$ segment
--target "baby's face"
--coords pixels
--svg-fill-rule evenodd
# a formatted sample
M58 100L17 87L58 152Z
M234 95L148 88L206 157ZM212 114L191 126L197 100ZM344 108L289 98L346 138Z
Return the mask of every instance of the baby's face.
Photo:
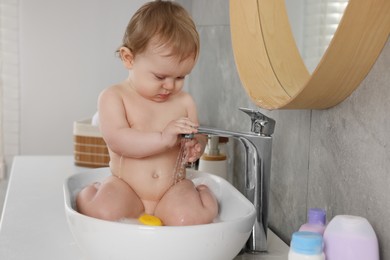
M133 61L129 76L133 86L140 95L150 100L157 102L166 102L171 96L176 94L182 90L185 78L191 71L195 64L195 59L193 55L181 61L178 57L170 55L171 50L165 46L154 46L152 45L147 48L145 52L136 55Z

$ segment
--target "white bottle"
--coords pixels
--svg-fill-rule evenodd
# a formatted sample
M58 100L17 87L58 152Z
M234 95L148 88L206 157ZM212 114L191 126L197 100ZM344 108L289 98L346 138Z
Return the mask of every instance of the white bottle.
M201 157L199 161L199 165L198 170L209 173L214 174L227 180L227 159L226 155L220 152L219 145L219 136L209 136L207 147L205 153Z
M325 260L325 256L323 252L323 238L320 234L312 232L300 231L293 233L291 242L290 249L288 256L288 260Z

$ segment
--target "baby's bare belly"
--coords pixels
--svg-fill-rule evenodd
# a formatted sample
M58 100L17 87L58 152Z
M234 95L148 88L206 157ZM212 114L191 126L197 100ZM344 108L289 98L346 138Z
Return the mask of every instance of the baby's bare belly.
M174 166L176 162L178 152L176 150L160 155L141 159L125 158L120 159L119 157L114 159L112 155L111 166L112 173L116 176L124 180L137 194L142 201L159 201L168 189L172 186L174 178Z

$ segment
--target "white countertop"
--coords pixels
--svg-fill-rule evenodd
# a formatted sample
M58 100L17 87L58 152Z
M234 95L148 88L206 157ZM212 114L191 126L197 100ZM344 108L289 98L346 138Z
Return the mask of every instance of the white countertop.
M63 197L63 184L65 179L75 173L84 171L88 168L74 166L73 156L17 156L14 160L8 185L0 227L0 259L11 260L40 259L73 260L84 259L71 234L65 217ZM269 253L256 255L243 254L234 259L238 260L287 260L288 246L284 243L270 231L269 236Z

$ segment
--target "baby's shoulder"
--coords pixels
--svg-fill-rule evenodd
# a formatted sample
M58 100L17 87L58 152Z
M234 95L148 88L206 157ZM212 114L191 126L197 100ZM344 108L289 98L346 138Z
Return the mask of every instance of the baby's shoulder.
M191 105L195 104L193 97L188 93L183 91L182 91L178 97L180 101L181 102L187 106L187 105Z
M124 89L124 88L122 84L115 84L117 85L113 85L105 89L100 93L100 97L109 98L109 99L114 98L121 98L124 94L125 96Z
M99 94L98 101L99 106L107 106L108 104L112 104L121 103L123 98L121 93L120 88L118 85L114 85L105 89Z

